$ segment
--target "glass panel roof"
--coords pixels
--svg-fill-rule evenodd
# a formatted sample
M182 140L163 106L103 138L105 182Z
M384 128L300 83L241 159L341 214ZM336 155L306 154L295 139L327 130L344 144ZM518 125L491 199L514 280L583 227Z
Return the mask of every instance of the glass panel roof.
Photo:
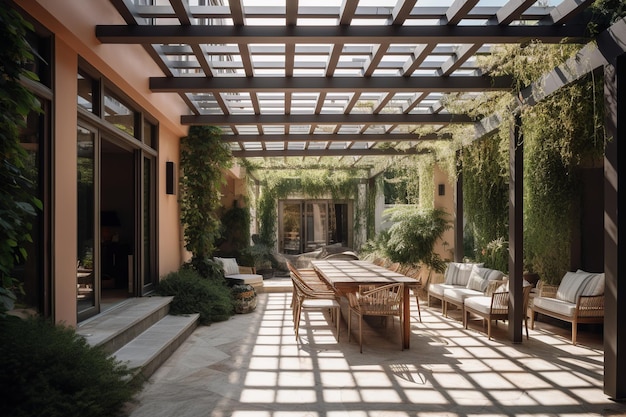
M472 94L512 90L510 78L492 76L479 67L477 56L489 54L499 44L520 44L534 39L545 43L588 42L579 24L570 24L589 4L574 0L295 0L110 0L133 29L125 31L124 25L110 25L116 35L99 34L102 43L125 42L143 44L163 71L163 77L150 78L151 88L156 91L179 94L189 106L189 113L181 116L185 124L208 124L220 127L238 157L249 157L248 151L255 150L254 157L286 156L285 150L298 150L307 157L307 150L361 150L363 155L373 154L382 142L402 148L421 146L412 133L419 126L428 126L433 132L450 123L474 123L467 117L459 117L445 107L445 94L453 92ZM367 134L368 140L357 140Z

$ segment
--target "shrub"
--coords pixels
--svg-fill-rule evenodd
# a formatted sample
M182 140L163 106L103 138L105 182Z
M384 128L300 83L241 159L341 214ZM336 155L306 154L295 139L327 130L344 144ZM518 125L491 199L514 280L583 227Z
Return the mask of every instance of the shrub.
M201 324L209 324L213 322L226 320L234 314L234 302L230 289L223 278L221 280L204 278L192 268L182 268L178 271L169 273L158 283L157 292L161 295L174 297L169 310L173 314L188 314L199 313L199 320Z
M389 238L385 246L387 255L392 262L398 262L406 264L417 264L422 263L436 271L441 272L445 269L445 263L434 250L435 242L442 238L444 232L449 229L451 225L448 214L442 209L425 210L411 206L399 206L386 210L385 214L393 224L389 229Z
M82 416L98 417L125 416L124 405L130 400L140 387L139 382L130 379L131 371L125 365L111 357L102 348L89 346L86 341L71 328L53 324L40 318L21 319L8 316L0 320L0 356L3 362L0 374L0 384L3 388L0 398L0 409L3 415L15 417L30 416L63 417Z

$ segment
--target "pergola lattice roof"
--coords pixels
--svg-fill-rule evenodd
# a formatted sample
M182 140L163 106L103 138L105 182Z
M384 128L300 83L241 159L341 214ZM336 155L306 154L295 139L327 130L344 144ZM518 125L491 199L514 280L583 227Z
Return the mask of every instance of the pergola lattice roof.
M189 106L189 114L180 115L183 124L210 124L221 128L235 155L242 158L298 156L302 157L349 156L352 164L376 155L403 155L419 153L421 141L438 138L436 134L421 137L413 133L418 126L429 125L434 132L451 123L476 123L469 116L449 113L442 102L445 93L460 92L470 96L490 91L510 91L512 79L483 73L477 64L477 56L490 53L497 44L521 44L536 40L546 43L585 42L585 25L581 12L591 4L589 0L551 0L540 2L525 0L256 0L156 0L145 6L146 0L110 0L128 24L97 26L96 35L102 43L142 44L163 71L164 76L149 79L152 91L178 93ZM401 149L390 148L389 143L403 143Z

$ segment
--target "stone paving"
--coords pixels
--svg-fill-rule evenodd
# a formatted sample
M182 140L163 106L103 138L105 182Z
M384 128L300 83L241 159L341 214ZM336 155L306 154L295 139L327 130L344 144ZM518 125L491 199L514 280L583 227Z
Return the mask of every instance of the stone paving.
M478 416L626 416L626 405L612 401L603 392L603 353L601 328L580 329L578 346L571 346L569 328L539 322L522 344L512 344L507 337L507 323L500 323L494 330L494 339L488 340L480 321L473 321L467 331L463 327L458 312L451 312L449 319L442 316L439 308L422 306L422 322L418 321L415 303L412 299L411 348L403 351L399 347L399 322L384 324L375 318L365 327L363 355L354 336L349 343L345 321L347 311L344 305L340 339L338 343L326 316L318 312L303 313L299 341L295 340L290 307L291 292L260 293L257 309L253 313L237 315L225 322L199 327L151 378L131 408L131 417L226 417L344 417Z

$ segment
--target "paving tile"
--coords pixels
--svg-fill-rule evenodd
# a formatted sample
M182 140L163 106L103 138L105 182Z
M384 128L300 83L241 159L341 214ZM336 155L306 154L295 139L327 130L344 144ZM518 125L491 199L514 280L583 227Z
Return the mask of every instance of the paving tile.
M257 308L254 312L235 316L228 321L199 327L150 379L132 409L131 417L192 416L233 417L313 417L504 416L581 416L626 415L626 405L613 402L603 394L603 352L602 333L590 328L580 332L580 345L573 347L569 341L569 328L540 322L530 332L530 339L516 345L508 341L507 323L498 323L492 340L488 340L480 322L472 323L466 331L457 315L444 318L438 308L422 306L422 323L415 316L411 324L411 349L402 351L397 344L399 326L370 321L364 328L363 354L359 353L358 339L354 337L348 342L345 319L347 311L344 304L340 341L336 340L332 325L322 313L312 312L302 316L299 341L295 340L289 304L291 293L270 292L260 294Z

